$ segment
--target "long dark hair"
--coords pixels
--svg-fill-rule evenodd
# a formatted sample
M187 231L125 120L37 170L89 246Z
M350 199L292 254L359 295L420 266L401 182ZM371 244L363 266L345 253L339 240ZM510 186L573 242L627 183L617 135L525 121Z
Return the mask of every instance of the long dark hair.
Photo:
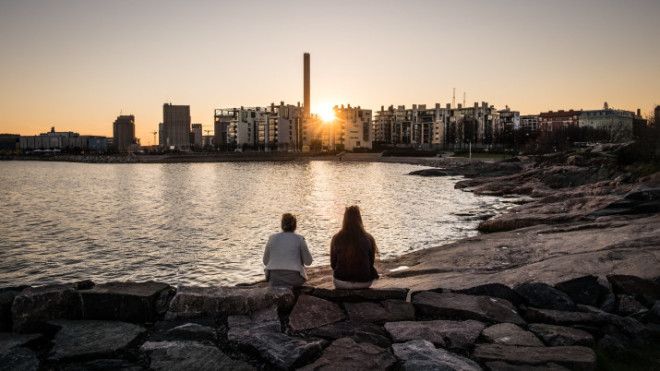
M349 206L346 209L344 214L342 228L333 238L333 245L342 247L346 254L353 256L357 258L360 253L364 253L366 248L370 247L376 251L376 247L373 242L373 238L365 231L362 220L360 210L358 206Z

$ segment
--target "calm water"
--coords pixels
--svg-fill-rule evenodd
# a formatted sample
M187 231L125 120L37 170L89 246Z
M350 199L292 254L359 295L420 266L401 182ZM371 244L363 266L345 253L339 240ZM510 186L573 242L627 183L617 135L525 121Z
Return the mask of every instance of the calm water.
M454 214L501 209L507 206L497 198L482 197L452 189L457 178L425 178L405 175L421 166L375 163L339 163L315 161L306 163L92 164L44 162L0 162L0 286L22 283L39 283L88 279L100 282L111 280L158 280L176 284L232 284L260 279L263 273L261 259L264 245L269 235L279 230L279 216L284 212L291 212L298 216L298 232L304 235L318 264L327 264L330 237L339 229L345 205L360 204L366 229L374 235L384 258L438 245L475 234L476 223Z

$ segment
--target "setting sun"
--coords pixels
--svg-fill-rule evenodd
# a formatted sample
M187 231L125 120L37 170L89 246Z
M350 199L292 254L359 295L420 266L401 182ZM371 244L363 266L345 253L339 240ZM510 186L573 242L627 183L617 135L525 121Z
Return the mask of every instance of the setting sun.
M325 122L331 122L335 120L335 115L334 110L332 104L326 103L323 104L318 106L316 110L316 112L321 119Z

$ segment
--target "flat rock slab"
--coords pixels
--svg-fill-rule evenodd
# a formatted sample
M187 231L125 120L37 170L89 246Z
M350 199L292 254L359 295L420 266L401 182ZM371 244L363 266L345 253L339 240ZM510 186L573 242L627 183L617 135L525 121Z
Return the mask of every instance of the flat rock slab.
M538 322L562 325L574 325L578 324L591 325L596 325L608 322L607 321L607 316L598 313L586 312L562 311L546 309L532 308L528 308L525 313L525 317L531 322Z
M515 324L507 323L501 323L489 327L483 330L482 334L489 342L506 345L531 346L544 346L543 342L536 337L532 332L524 330Z
M644 304L650 307L653 305L656 300L660 300L660 285L652 281L629 275L608 275L606 279L611 283L613 291L617 294L624 294L631 295Z
M282 309L290 309L295 299L293 292L287 288L268 288L224 287L198 287L182 286L177 289L177 293L171 301L166 317L167 319L190 318L209 316L216 317L231 315L238 315L251 313L261 309L276 306Z
M310 365L301 368L301 370L386 370L393 366L397 360L388 350L369 343L356 343L352 338L342 338L335 341L325 349L320 358Z
M524 298L518 294L515 290L503 284L497 283L490 284L486 284L473 287L466 289L460 290L456 290L453 292L472 295L487 296L491 297L504 299L510 302L516 306L524 304Z
M524 325L525 321L520 316L513 305L505 299L493 298L485 296L479 296L451 293L437 293L426 291L413 295L412 302L416 309L417 314L436 319L456 319L465 320L470 319L492 323L506 322Z
M344 305L349 318L353 322L367 322L380 323L411 320L415 320L415 310L413 305L409 302L398 300L387 300L380 302L368 302L346 303Z
M256 370L256 368L244 361L232 359L216 347L191 341L166 341L162 342L146 342L139 349L149 355L150 361L150 369L155 370L189 371L196 370L246 370Z
M392 322L385 324L385 329L390 335L395 342L404 342L412 340L425 340L442 347L453 349L467 349L473 346L482 331L486 327L483 323L473 320L460 321L444 320L435 320L431 321L414 321Z
M99 359L91 361L67 364L60 369L63 371L140 371L144 370L141 366L122 359Z
M199 341L213 342L217 341L217 336L215 328L195 323L187 323L168 330L164 334L167 338L181 340Z
M48 358L57 361L65 359L80 357L109 355L122 350L128 347L140 336L147 331L141 326L129 323L114 321L80 320L80 321L63 320L49 321L49 323L60 328L53 341L54 343Z
M577 309L575 304L567 294L555 288L544 283L525 283L515 287L515 291L524 298L527 304L534 307L548 309L568 311L576 310Z
M12 306L12 316L13 328L15 332L28 332L32 331L37 332L43 325L46 322L53 319L82 319L82 304L80 296L76 290L71 285L48 285L50 286L33 287L27 288L15 297Z
M569 327L545 324L529 324L529 330L534 333L543 340L544 343L549 346L569 346L576 345L593 347L595 343L592 335L585 331Z
M289 327L295 332L312 329L336 322L344 320L346 316L341 308L336 303L316 297L308 295L300 295L289 317Z
M403 343L393 344L392 348L396 357L402 361L402 370L431 370L454 371L478 371L483 369L475 362L462 356L447 351L441 348L437 348L430 342L423 340L414 340Z
M592 349L586 347L574 346L548 347L531 347L511 346L496 344L478 344L472 356L484 362L495 361L509 362L517 364L525 364L538 365L550 363L557 363L572 369L583 370L593 370L596 366L596 356Z
M359 343L367 342L382 347L387 348L392 344L387 333L383 327L372 323L360 322L362 323L352 323L348 321L342 321L303 332L307 335L321 338L334 340L346 337L349 337Z
M153 282L112 282L94 286L90 289L79 291L82 298L84 314L84 319L105 320L115 320L138 323L153 322L167 310L168 300L174 290L171 286L163 283Z
M488 362L484 365L491 371L569 371L569 369L555 363L550 363L542 365L518 365L505 362L498 361L496 362Z
M358 289L354 290L338 289L313 288L309 294L320 298L333 301L346 302L381 301L390 299L395 300L401 300L405 301L409 290L402 288L374 289Z
M555 287L569 296L574 303L588 305L596 307L601 303L609 292L609 290L598 282L598 277L591 275L587 275L556 284Z
M12 349L5 353L0 355L0 370L22 371L37 371L40 364L37 355L32 351L25 348L18 347Z
M4 354L10 351L11 349L25 345L42 337L40 334L26 334L4 333L0 333L0 355Z

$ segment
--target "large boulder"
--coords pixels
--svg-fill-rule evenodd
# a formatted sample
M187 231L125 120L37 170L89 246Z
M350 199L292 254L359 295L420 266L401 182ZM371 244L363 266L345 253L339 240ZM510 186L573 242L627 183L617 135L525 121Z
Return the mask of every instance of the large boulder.
M55 319L80 319L82 316L82 304L80 296L76 290L71 285L48 285L50 286L31 287L24 290L14 298L12 306L12 316L13 328L15 332L37 332L43 329L45 322Z
M414 175L426 177L431 177L446 176L450 175L445 170L437 168L431 168L427 169L424 169L412 171L407 174L410 175Z
M353 323L349 321L342 321L308 330L304 332L306 335L316 337L333 340L348 337L359 343L367 342L382 347L386 348L391 345L391 341L383 327L372 323L365 322L357 323Z
M4 333L0 333L0 355L8 352L12 349L18 347L25 346L34 341L41 338L41 334L22 334L6 333L2 332Z
M417 314L427 318L440 319L454 319L463 320L472 319L491 323L508 322L518 324L525 324L525 322L520 316L513 305L505 299L499 299L483 296L479 296L451 293L437 293L425 291L413 295L412 302L416 309Z
M446 348L463 350L471 348L474 344L485 326L483 323L473 320L460 321L444 320L435 320L431 321L413 321L391 322L385 324L385 329L395 342L404 342L412 340L424 340L429 341L438 346Z
M192 341L164 341L162 342L146 342L141 346L140 350L148 355L150 360L149 369L154 370L190 371L193 370L238 370L242 371L255 370L257 369L246 362L239 360L235 360L229 357L216 347L199 343Z
M349 318L353 322L366 322L381 323L398 321L415 320L415 314L414 306L409 302L398 300L386 300L382 302L368 302L346 303L344 305Z
M17 347L0 354L0 370L23 371L36 371L39 369L40 363L36 353L29 349Z
M563 365L571 369L580 370L593 370L596 366L596 356L593 350L587 347L573 346L549 347L532 347L512 346L497 344L479 344L475 349L473 356L478 359L484 362L497 361L509 362L519 364L541 365L546 364L551 362Z
M523 297L528 305L539 308L558 310L569 311L576 310L576 305L567 294L544 283L524 283L515 287L515 291Z
M347 317L337 303L333 302L309 295L300 295L289 317L289 327L295 332L312 329L343 320Z
M372 289L354 289L356 290L343 289L305 288L309 290L308 294L324 299L339 302L357 302L368 301L399 300L406 300L409 289L402 288Z
M295 298L291 289L285 288L273 288L219 287L197 287L183 286L178 288L177 292L170 303L166 318L171 320L181 318L190 318L210 316L215 318L232 315L251 313L274 305L287 310L293 305Z
M596 307L602 303L609 292L608 288L607 288L598 282L598 277L591 275L587 275L562 282L555 285L555 287L569 296L574 303L588 305Z
M599 313L587 312L565 311L534 308L528 308L525 312L525 317L528 321L561 325L599 325L607 322L607 317Z
M514 290L508 286L500 283L492 283L477 286L466 289L459 290L455 290L454 292L472 295L487 296L491 297L504 299L508 301L517 306L524 304L524 298L521 296Z
M639 301L645 305L651 307L656 300L660 300L660 285L650 280L643 279L635 276L625 275L608 275L607 278L610 283L615 294L625 294L634 296Z
M14 299L25 287L9 287L0 289L0 332L11 331L12 329L12 318L11 309Z
M529 330L541 338L546 345L551 346L570 346L574 345L587 346L591 347L595 344L593 336L588 332L578 329L569 327L545 324L529 324Z
M110 355L123 350L134 344L137 339L147 331L141 326L125 322L113 321L81 320L77 321L65 320L55 320L48 323L60 328L53 340L53 346L48 356L51 361L58 361L75 358Z
M427 370L450 371L479 371L483 369L475 362L465 357L452 353L441 348L436 348L431 342L424 340L412 340L407 342L394 344L391 346L396 357L401 360L403 370Z
M325 349L320 358L310 365L301 368L301 370L385 370L393 366L397 360L388 350L369 343L356 343L352 338L342 338L336 340Z
M499 323L483 329L482 335L486 340L492 343L507 345L528 346L544 346L543 344L532 332L526 331L514 324L508 323Z
M106 320L116 320L128 322L141 323L153 322L167 310L168 301L174 290L170 285L151 281L149 282L113 282L97 285L90 289L79 291L82 298L85 319Z

